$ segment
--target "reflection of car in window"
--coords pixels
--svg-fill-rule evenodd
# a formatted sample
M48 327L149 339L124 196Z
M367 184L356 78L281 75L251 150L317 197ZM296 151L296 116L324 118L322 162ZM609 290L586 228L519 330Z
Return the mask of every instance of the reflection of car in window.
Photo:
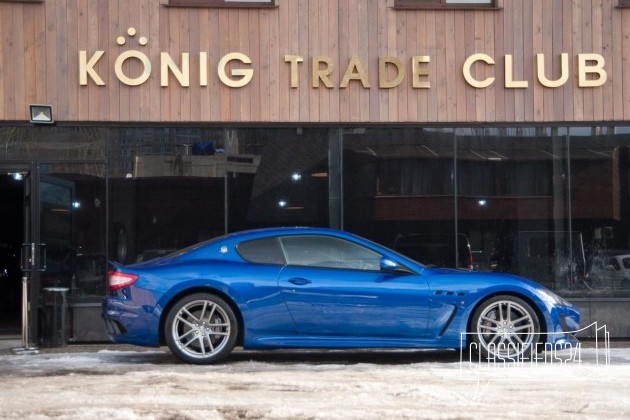
M603 250L590 258L589 263L589 267L585 282L587 287L594 290L617 289L630 289L630 250Z
M577 231L570 232L566 231L521 231L516 234L514 242L516 261L512 262L516 264L513 272L528 278L532 278L544 284L553 285L557 287L566 287L573 282L585 277L585 255L582 234Z
M468 238L465 234L457 234L457 245L455 241L456 238L454 234L399 234L392 248L404 255L426 265L439 267L474 269L474 263L470 245Z

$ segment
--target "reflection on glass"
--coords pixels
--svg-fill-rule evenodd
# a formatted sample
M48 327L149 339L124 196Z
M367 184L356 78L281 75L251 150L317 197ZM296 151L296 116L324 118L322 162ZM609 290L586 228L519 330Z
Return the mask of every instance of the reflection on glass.
M439 266L468 268L468 260L475 270L508 272L531 278L567 295L609 295L630 294L630 267L630 243L630 135L625 127L604 127L571 129L550 127L514 128L367 129L362 135L344 135L344 192L345 228L395 248L422 262ZM440 260L435 255L447 256Z
M104 169L100 165L64 164L63 166L49 165L46 168L47 173L42 175L39 183L40 195L40 240L45 249L45 270L41 273L40 287L67 287L70 302L75 302L79 299L90 298L99 299L105 294L107 265L105 249L105 209L102 204L105 200L105 179L97 175Z
M258 164L250 171L242 172L236 167L229 168L228 177L228 228L229 232L250 228L268 226L327 226L329 219L329 201L328 178L320 175L329 171L328 130L303 128L299 130L286 128L282 129L246 129L230 130L231 143L228 149L228 160L237 160L247 156L254 156Z
M374 128L359 132L346 133L343 138L344 228L397 250L428 265L445 265L449 267L467 266L459 257L459 237L455 234L454 191L453 181L454 174L454 137L452 133L436 132L419 128L387 129Z
M360 128L268 127L252 128L159 126L130 128L60 127L0 127L1 158L7 161L41 161L41 172L50 182L40 186L45 199L41 204L42 234L47 238L50 273L42 277L44 281L69 287L73 296L103 296L108 261L128 263L144 261L228 232L267 226L338 226L400 250L429 265L514 273L533 278L566 295L630 296L630 127L488 127L432 128L400 126Z
M145 261L224 233L225 203L225 179L230 167L239 166L244 172L256 164L252 158L230 162L226 159L224 129L155 127L151 128L129 128L110 131L110 174L109 188L110 204L109 229L111 233L109 255L112 260L123 263Z

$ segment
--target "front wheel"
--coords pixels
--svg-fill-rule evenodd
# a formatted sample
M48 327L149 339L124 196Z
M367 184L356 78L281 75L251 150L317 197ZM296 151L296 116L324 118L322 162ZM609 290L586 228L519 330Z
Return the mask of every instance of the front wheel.
M165 324L165 334L166 342L172 353L184 362L195 364L208 364L217 362L227 357L234 348L238 330L238 326L235 315L231 307L222 299L212 294L198 293L183 298L174 305L169 312Z
M530 358L535 352L540 333L540 325L537 315L531 306L523 300L514 296L506 295L493 297L482 303L473 315L472 321L473 335L473 341L481 355L487 359L502 360L520 360Z

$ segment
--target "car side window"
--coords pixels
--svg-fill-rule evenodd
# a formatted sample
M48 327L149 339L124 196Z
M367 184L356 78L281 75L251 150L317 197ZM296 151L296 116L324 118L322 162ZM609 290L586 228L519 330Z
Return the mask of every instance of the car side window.
M622 261L623 265L625 269L630 269L630 258L624 258Z
M243 259L249 262L261 264L284 265L285 262L283 254L277 239L274 237L254 240L242 243L237 246L237 250Z
M280 239L286 258L287 264L292 265L328 268L333 268L363 270L379 270L381 255L360 245L342 239L330 237L313 235L305 235L303 236L288 236Z

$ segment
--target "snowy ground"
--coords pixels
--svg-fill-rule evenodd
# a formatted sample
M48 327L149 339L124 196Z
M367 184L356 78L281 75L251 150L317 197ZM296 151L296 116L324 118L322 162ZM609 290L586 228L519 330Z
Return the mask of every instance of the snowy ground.
M322 352L294 351L255 352L237 351L225 364L199 367L178 363L165 348L155 350L132 347L69 346L63 349L42 351L37 355L15 355L8 351L0 352L0 418L18 419L82 419L97 418L120 419L289 419L514 418L630 418L630 348L612 348L608 352L587 347L578 352L560 352L543 363L526 363L518 365L480 364L460 359L459 352L409 351Z

